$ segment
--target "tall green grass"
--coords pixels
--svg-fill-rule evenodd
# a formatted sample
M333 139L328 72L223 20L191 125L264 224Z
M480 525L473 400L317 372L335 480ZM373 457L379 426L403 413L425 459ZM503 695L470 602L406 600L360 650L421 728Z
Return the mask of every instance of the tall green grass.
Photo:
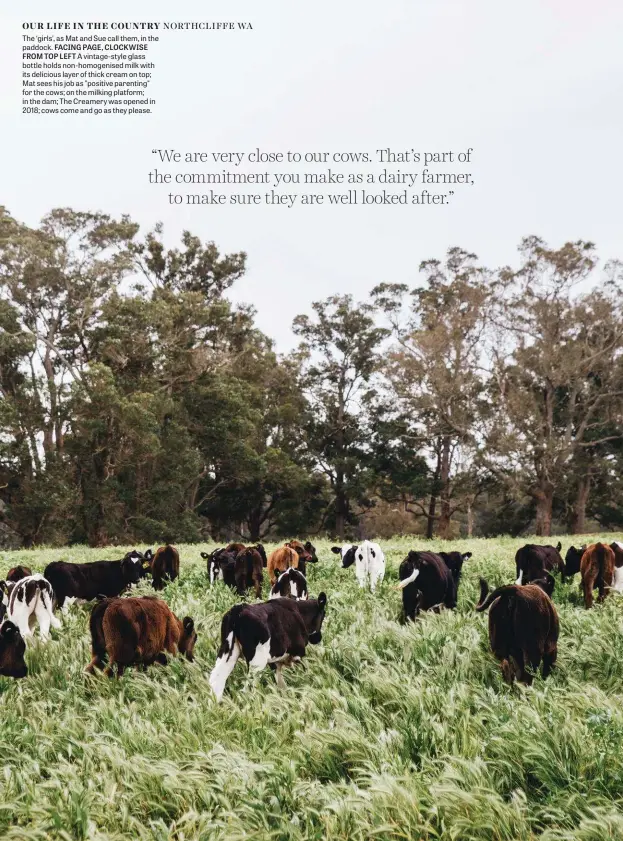
M82 674L89 659L88 606L73 606L48 645L37 643L28 650L29 677L19 682L0 677L0 837L7 839L149 839L179 841L234 839L391 839L599 841L623 837L623 600L613 596L591 611L583 610L577 578L554 591L561 624L557 670L544 682L539 676L530 689L506 686L488 648L487 617L474 612L480 574L494 585L514 579L514 552L523 541L507 539L465 541L452 547L474 552L465 565L457 611L423 616L415 625L400 625L400 593L393 589L400 560L418 543L399 538L384 542L388 563L386 579L376 596L358 590L353 569L342 570L327 541L318 543L319 564L308 567L310 594L327 591L328 605L321 646L310 646L303 665L284 672L288 689L280 694L270 670L251 676L240 663L230 678L222 705L214 704L207 681L219 643L220 619L237 597L222 585L208 588L201 546L181 546L181 578L163 593L176 614L194 616L199 631L195 664L181 659L143 673L130 671L119 681ZM53 559L80 561L120 557L119 550L75 548L2 553L1 575L18 562L40 571Z

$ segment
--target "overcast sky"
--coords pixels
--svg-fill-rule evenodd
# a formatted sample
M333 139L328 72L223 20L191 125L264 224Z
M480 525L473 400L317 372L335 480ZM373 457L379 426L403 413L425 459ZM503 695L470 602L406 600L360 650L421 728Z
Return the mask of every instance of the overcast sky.
M555 246L579 237L596 242L602 260L623 255L621 236L622 151L623 5L608 0L501 3L497 0L406 0L319 2L305 6L288 2L104 2L99 16L93 4L47 0L3 6L0 16L0 201L20 220L33 225L52 207L65 206L114 214L128 213L146 229L162 220L168 244L174 245L185 227L226 251L247 251L249 270L232 295L257 307L259 326L275 338L281 351L295 343L289 324L297 313L308 311L311 302L339 291L362 298L381 281L416 282L420 260L442 256L454 244L473 250L489 267L513 262L520 237L536 233ZM168 207L164 193L147 184L155 147L204 150L249 150L258 147L268 150L373 150L380 148L474 148L474 186L458 191L448 207L192 208ZM157 66L150 93L157 101L155 115L130 117L21 115L21 23L26 20L182 20L251 20L254 31L166 33L151 54Z

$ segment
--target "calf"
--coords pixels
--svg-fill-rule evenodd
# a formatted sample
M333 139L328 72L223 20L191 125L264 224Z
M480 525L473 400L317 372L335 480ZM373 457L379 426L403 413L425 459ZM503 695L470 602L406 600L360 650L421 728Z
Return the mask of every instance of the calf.
M298 568L299 564L299 556L295 549L288 546L284 546L272 551L268 557L267 562L267 570L271 586L274 585L278 577L279 573L291 568Z
M228 552L226 548L219 548L209 554L204 552L201 553L201 557L207 560L207 570L210 583L212 585L219 579L232 588L236 587L235 574L235 565L236 553L232 552Z
M179 652L192 662L194 658L193 653L197 637L192 618L186 616L181 622L164 601L154 596L101 599L93 608L90 619L90 628L92 644L92 660L86 668L87 673L93 673L96 668L104 668L106 656L109 660L105 673L112 677L117 665L117 676L121 677L126 667L136 665L147 666L157 662L166 666L167 660L166 653L173 655Z
M619 593L623 593L623 544L615 540L610 546L614 553L615 563L614 561L613 580L612 589Z
M60 561L49 563L44 572L44 577L51 583L58 608L62 608L67 599L79 599L90 601L101 595L111 597L118 596L126 589L140 580L143 575L143 566L144 556L135 550L126 555L122 560L108 561L100 561L78 564Z
M567 551L564 564L566 577L573 577L575 574L580 572L580 565L582 556L586 549L586 544L578 549L573 546L570 547Z
M480 579L480 600L475 610L481 612L489 608L489 639L492 652L501 663L502 673L505 681L511 685L515 677L526 685L532 683L532 676L526 669L536 670L542 663L542 676L546 679L556 661L559 624L557 613L551 600L541 587L534 584L521 586L516 584L503 586L488 594L488 585L484 579Z
M334 554L340 554L342 561L342 568L348 568L355 562L355 571L359 586L363 588L369 585L371 592L375 591L377 584L382 582L385 572L385 555L378 544L366 540L358 545L345 545L341 547L333 546L331 550Z
M2 588L3 592L3 602L7 595L6 610L8 619L18 627L23 640L33 637L32 629L36 619L38 623L41 639L45 642L49 637L50 626L58 630L62 625L53 612L54 593L51 584L41 574L34 574Z
M270 593L269 599L284 598L292 598L296 600L306 600L308 596L307 584L305 576L297 569L291 568L280 574Z
M277 686L284 688L282 668L299 662L305 654L307 643L318 644L322 639L321 629L325 614L327 599L323 591L316 600L298 601L290 599L279 599L251 605L236 605L224 615L221 626L221 642L216 663L208 680L218 703L222 700L226 682L241 654L250 668L258 671L269 665L275 665Z
M560 553L562 546L560 541L556 547L544 545L527 544L518 550L515 557L517 576L516 585L527 584L539 578L543 578L545 573L550 572L555 569L560 570L562 582L565 580L565 566Z
M291 540L285 544L285 546L294 549L298 556L298 564L296 568L304 575L306 575L306 563L317 563L318 559L316 553L315 547L308 541L304 544L297 540Z
M615 566L615 554L611 547L602 543L596 543L588 546L582 556L580 568L581 576L581 586L583 591L585 607L590 608L593 603L593 589L597 587L599 591L598 601L602 603L612 586Z
M26 646L18 628L13 622L5 619L0 626L0 675L16 678L22 678L27 676L28 671L24 656Z
M7 582L16 582L20 580L33 574L31 569L25 566L19 565L9 570L7 574L6 579Z
M457 595L457 583L450 568L438 553L411 551L401 564L399 570L400 583L396 587L402 591L404 618L413 621L420 610L429 610L443 606L453 609L456 605Z
M153 586L155 590L162 590L169 581L174 581L179 575L180 560L178 550L169 544L158 548L155 553L150 559L150 565L153 581Z
M246 547L236 555L234 566L234 573L236 588L239 595L243 595L247 589L254 588L255 598L261 598L262 593L263 573L263 567L262 558L256 547Z

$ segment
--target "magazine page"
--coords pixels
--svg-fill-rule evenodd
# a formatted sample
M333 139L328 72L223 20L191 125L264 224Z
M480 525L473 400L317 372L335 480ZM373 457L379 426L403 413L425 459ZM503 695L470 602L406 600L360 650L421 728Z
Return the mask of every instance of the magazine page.
M28 0L0 7L0 801L0 834L7 839L210 841L214 839L553 841L623 839L623 659L618 655L623 627L623 276L620 213L622 125L618 100L623 74L623 8L613 3L388 0L384 3L200 2Z

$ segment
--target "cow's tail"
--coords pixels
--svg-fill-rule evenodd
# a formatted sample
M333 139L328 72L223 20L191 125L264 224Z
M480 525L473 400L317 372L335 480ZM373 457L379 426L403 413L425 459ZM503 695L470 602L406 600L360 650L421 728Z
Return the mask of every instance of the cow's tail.
M598 571L599 577L603 580L604 567L606 558L606 548L603 543L598 543L595 549L595 557L597 561Z
M479 612L483 612L499 597L506 594L510 595L515 592L515 585L505 585L498 588L491 593L488 593L488 585L485 579L481 578L480 581L480 598L479 602L474 608Z

